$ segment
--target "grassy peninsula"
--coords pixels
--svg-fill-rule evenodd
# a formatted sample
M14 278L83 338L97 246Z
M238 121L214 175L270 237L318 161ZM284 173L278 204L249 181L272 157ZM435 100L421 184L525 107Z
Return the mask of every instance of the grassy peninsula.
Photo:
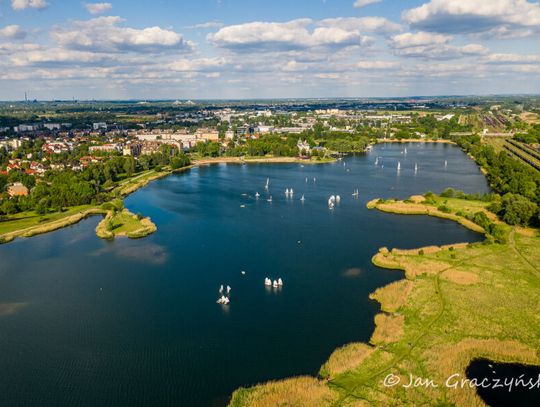
M110 211L98 225L96 228L96 233L98 237L105 239L112 239L119 236L126 236L130 238L141 238L149 235L157 231L156 225L152 222L150 218L143 218L130 212L126 208L121 211L117 212Z
M444 217L477 231L483 229L487 240L482 243L436 246L407 250L381 248L371 261L379 267L403 270L405 278L375 291L370 297L381 303L382 312L375 317L376 328L369 343L353 343L336 350L321 368L318 377L298 377L237 390L233 395L230 406L272 406L278 401L281 405L322 406L407 405L476 406L484 405L473 387L452 385L466 378L465 369L473 359L482 357L497 361L540 365L540 302L537 297L540 292L540 240L537 229L508 225L489 212L485 201L443 197L431 194L402 201L371 200L369 207L387 212ZM409 377L432 379L439 387L402 387L410 381ZM387 387L383 381L390 373L399 377L400 384ZM455 380L447 382L454 375Z

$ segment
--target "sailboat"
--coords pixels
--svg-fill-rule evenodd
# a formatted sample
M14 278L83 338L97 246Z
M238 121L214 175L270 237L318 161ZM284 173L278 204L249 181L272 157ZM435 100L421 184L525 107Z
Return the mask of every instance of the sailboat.
M272 285L275 289L276 288L278 287L278 283L277 280L274 280Z
M224 305L228 305L230 302L229 298L225 297L227 296L222 295L216 302L219 304Z
M292 197L294 193L294 190L291 188L289 192L290 196Z
M265 285L267 286L271 286L272 284L272 282L270 278L265 278Z
M227 292L226 290L227 294L229 294L231 290L231 288L228 284L227 286L227 290L226 288Z
M398 161L397 170L399 172L401 168L401 163L399 162Z
M341 199L340 195L337 195L335 199L337 201L335 202L339 204Z
M285 191L285 195L288 197L290 192L289 191L288 187Z
M404 151L404 155L407 155L407 148L405 148Z
M258 198L260 197L260 194L257 192L256 191L255 197Z
M330 209L333 209L335 205L335 200L336 200L335 196L332 195L329 199L328 201L328 205Z
M304 194L303 194L300 200L300 201L304 202L305 200Z
M415 165L415 170L414 168L415 175L418 171L418 166L416 162Z
M267 178L265 188L267 191L269 188L269 178Z
M219 291L221 294L224 290L224 286L222 285L221 285Z
M270 196L267 200L268 202L272 202L272 196Z
M375 166L378 166L379 161L379 157L376 157L375 164Z
M277 282L279 286L283 286L283 282L281 278L279 278Z
M444 166L446 170L448 164L447 161L448 160L445 160L445 163Z
M357 189L353 192L352 196L358 197L359 195L359 190Z

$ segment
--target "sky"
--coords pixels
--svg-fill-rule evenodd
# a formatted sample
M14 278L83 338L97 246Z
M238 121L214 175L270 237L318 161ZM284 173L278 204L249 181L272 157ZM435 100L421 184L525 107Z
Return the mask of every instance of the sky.
M73 0L0 0L0 100L22 100L26 91L30 99L48 100L55 99L228 99L342 97L380 97L528 93L540 93L540 3L526 0L145 0L112 0L108 2L89 2Z

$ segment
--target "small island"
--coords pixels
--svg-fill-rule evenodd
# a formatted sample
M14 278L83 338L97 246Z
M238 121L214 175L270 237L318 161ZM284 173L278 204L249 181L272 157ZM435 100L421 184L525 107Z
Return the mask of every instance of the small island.
M115 237L124 236L134 239L145 237L157 231L156 226L149 217L144 217L131 213L128 209L124 208L122 200L116 200L102 205L103 209L107 210L107 214L104 219L100 222L96 228L96 232L97 236L103 239L114 239Z

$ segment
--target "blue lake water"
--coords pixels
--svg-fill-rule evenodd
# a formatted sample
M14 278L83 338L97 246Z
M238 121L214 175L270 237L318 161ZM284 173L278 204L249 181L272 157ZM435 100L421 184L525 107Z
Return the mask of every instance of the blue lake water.
M376 288L403 277L401 272L377 269L369 262L381 246L406 248L478 240L482 237L452 222L434 218L398 216L365 209L366 202L376 197L405 197L430 190L438 192L449 186L469 192L488 192L488 184L474 163L455 146L437 144L377 145L371 153L324 165L217 165L197 168L152 183L126 199L128 209L150 216L158 227L158 233L141 240L118 239L112 243L98 239L93 232L100 219L96 217L56 232L0 246L0 364L4 376L0 382L0 404L12 406L96 406L199 406L225 404L234 388L299 374L314 374L335 348L353 341L369 341L379 304L367 298ZM225 308L216 304L220 284L231 285L231 304ZM285 284L281 290L266 289L264 278L282 278ZM326 200L331 195L341 194L341 203L331 212ZM294 198L285 198L285 188L294 188ZM269 194L263 187L269 177ZM351 195L358 188L358 199Z

